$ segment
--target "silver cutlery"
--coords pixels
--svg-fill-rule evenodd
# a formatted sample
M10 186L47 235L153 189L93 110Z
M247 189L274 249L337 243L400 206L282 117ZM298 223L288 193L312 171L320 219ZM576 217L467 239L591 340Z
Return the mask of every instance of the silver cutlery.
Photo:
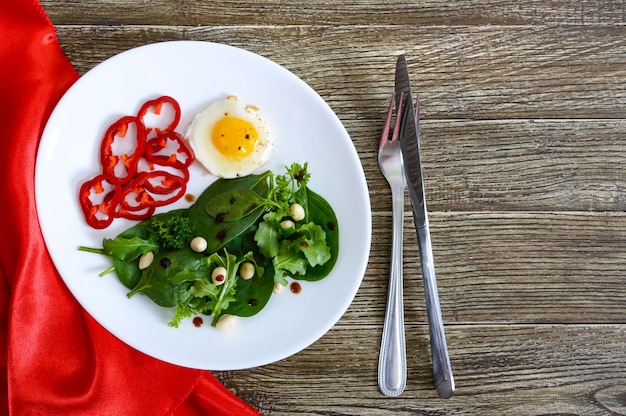
M406 185L400 143L398 139L401 118L402 102L402 97L400 97L392 135L390 140L389 136L395 99L393 96L389 107L379 147L378 161L380 169L390 186L392 197L392 252L388 292L388 298L383 330L379 360L378 373L378 380L379 388L384 395L391 397L397 397L404 391L406 384L406 354L404 324L402 268L404 195Z
M414 109L408 68L405 56L400 55L397 62L395 80L396 99L399 107L404 96L404 107L399 136L402 150L403 167L411 201L419 248L422 271L429 327L432 359L433 381L438 394L443 398L448 398L453 395L455 387L444 330L438 293L425 197L420 154L419 119L419 98Z

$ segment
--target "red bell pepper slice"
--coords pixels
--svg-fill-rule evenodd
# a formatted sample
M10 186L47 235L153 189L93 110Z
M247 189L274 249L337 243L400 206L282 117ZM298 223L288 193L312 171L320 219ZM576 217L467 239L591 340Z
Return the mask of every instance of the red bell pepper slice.
M100 161L102 166L103 172L111 182L122 184L129 182L135 176L137 169L137 165L144 152L146 139L144 126L139 118L132 116L124 116L119 119L108 127L101 144Z
M136 221L142 221L151 217L154 213L156 209L156 206L145 207L141 209L137 210L130 210L123 208L120 203L116 210L116 217L123 218Z
M110 225L115 217L115 211L121 195L119 184L110 181L107 175L103 174L99 174L81 185L79 192L79 202L87 223L92 227L96 229L103 229Z
M157 171L166 171L171 174L180 178L183 182L188 183L190 176L188 167L175 168L173 167L163 165L159 165L153 162L149 161L144 157L140 161L138 168L137 176L141 174L146 173Z
M185 194L186 190L186 179L165 171L152 171L148 172L141 172L130 182L121 189L120 205L124 210L133 211L137 211L149 207L157 207L167 205L177 200Z
M145 158L149 162L163 166L168 166L180 169L187 168L193 161L195 157L193 150L188 141L179 133L172 131L166 131L147 141L145 151Z
M166 131L173 131L179 123L181 115L181 111L179 103L173 98L165 95L149 101L145 102L140 109L137 116L142 122L146 129L146 134L151 137Z
M115 202L116 205L113 207L114 213L115 218L125 218L131 220L141 221L151 217L155 211L155 207L151 207L143 208L140 207L136 210L132 211L125 209L119 204L122 193L121 189L117 194L117 198ZM105 198L109 198L110 199L113 193L109 193Z

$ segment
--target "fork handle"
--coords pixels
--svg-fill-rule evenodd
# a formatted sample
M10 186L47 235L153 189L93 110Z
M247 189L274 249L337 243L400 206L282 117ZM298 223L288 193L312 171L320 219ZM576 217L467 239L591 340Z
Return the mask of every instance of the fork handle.
M379 360L378 373L378 380L379 388L385 396L397 397L405 390L407 368L404 323L403 294L402 267L403 232L404 196L404 187L392 187L392 251L388 295Z

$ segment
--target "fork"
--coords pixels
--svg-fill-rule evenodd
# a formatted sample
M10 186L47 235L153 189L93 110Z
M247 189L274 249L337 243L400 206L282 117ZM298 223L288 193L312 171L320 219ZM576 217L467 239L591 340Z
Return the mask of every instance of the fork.
M407 373L404 321L402 269L404 196L406 181L400 143L398 136L404 97L400 95L398 102L393 132L389 140L389 134L393 113L395 97L391 99L379 146L378 162L380 170L390 186L392 197L392 249L387 306L383 329L378 369L378 387L385 396L397 397L405 390Z

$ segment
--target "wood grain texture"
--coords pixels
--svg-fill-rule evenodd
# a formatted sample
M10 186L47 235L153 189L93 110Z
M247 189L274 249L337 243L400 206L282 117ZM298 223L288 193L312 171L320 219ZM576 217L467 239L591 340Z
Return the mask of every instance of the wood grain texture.
M623 266L626 261L626 216L622 213L551 213L533 212L455 213L432 213L430 221L442 312L446 322L463 324L496 322L503 323L626 323L626 277L623 272ZM385 305L383 301L389 269L388 258L391 243L388 230L391 225L390 214L374 214L372 255L364 282L354 303L354 310L361 314L369 313L382 315ZM405 224L404 276L406 319L408 323L425 323L426 318L418 250L411 216L407 216Z
M538 26L511 27L504 31L490 26L436 27L389 26L251 26L238 27L222 26L173 27L168 26L61 26L58 30L65 51L82 74L101 61L127 49L151 42L185 39L219 42L247 49L267 57L289 69L308 83L331 104L334 110L345 118L380 117L392 88L396 54L406 53L414 76L412 81L421 94L424 120L443 119L495 120L506 119L586 119L621 118L626 101L626 85L620 82L626 75L626 38L619 36L621 29ZM345 44L346 38L355 40Z
M56 26L63 49L81 74L116 54L147 43L176 40L197 40L224 43L256 52L286 67L313 87L338 115L349 133L364 167L372 208L372 246L367 270L354 301L334 328L308 348L285 360L255 369L215 373L237 395L270 416L295 415L626 415L626 175L625 171L626 143L626 7L623 1L589 0L388 1L266 0L262 2L181 0L132 1L128 0L45 0L41 1ZM440 299L458 391L450 400L438 399L432 385L428 332L418 249L408 201L404 221L404 281L409 377L407 389L399 399L384 399L376 385L377 360L386 301L391 235L390 191L377 166L377 149L388 99L392 92L395 57L402 52L408 55L415 90L420 92L423 165Z
M622 348L626 328L622 326L534 326L518 325L450 326L446 327L453 369L457 384L457 395L446 401L440 400L431 387L427 327L407 325L408 363L409 367L407 388L399 400L380 397L376 381L376 362L381 328L377 326L345 325L341 323L305 351L278 363L240 373L226 372L217 376L240 396L253 403L259 403L264 415L483 415L488 416L511 415L622 415L626 410L623 399L626 389L623 381L626 374L626 354ZM349 354L351 359L338 359L337 355ZM274 391L277 385L284 386L280 394Z
M110 0L68 0L43 0L42 3L56 24L88 24L129 25L160 21L164 24L185 26L194 25L339 25L347 24L360 25L380 24L407 25L507 25L549 24L554 25L618 25L626 22L626 10L622 1L595 0L569 1L565 0L553 1L548 4L532 0L508 1L489 0L453 1L434 0L420 1L384 0L371 1L367 0L349 1L309 0L305 4L298 0L275 0L252 2L233 0L210 2L199 0L158 0L154 1ZM112 6L120 13L111 13Z

